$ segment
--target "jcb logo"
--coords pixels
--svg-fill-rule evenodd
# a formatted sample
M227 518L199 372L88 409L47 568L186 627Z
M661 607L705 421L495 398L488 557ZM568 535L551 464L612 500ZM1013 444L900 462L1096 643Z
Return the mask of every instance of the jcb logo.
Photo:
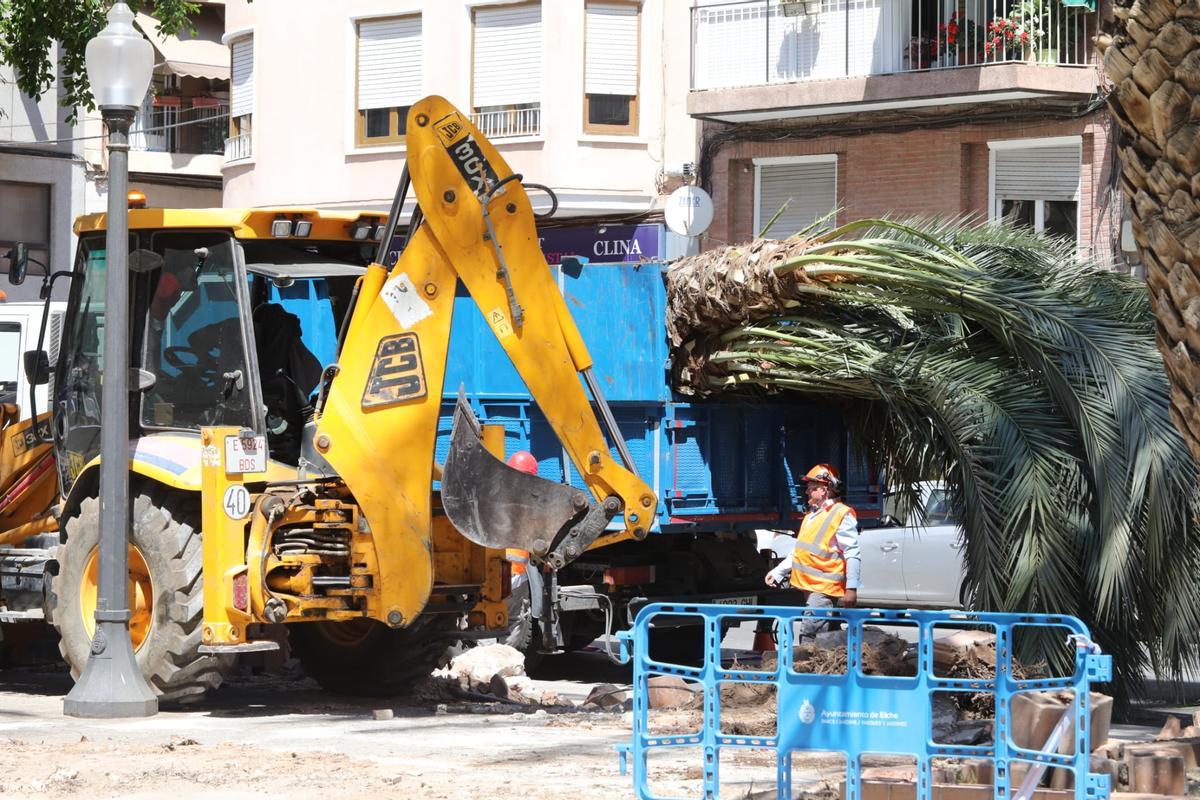
M459 114L457 112L448 115L435 123L435 128L439 138L444 147L449 147L465 132L465 126L463 121Z
M40 443L39 436L42 442L50 439L50 430L48 422L43 422L38 425L38 430L37 434L31 429L26 431L18 437L13 439L13 448L15 456L20 456Z
M361 404L363 409L394 405L399 402L426 397L426 386L418 336L414 333L403 333L385 337L380 340L364 392Z

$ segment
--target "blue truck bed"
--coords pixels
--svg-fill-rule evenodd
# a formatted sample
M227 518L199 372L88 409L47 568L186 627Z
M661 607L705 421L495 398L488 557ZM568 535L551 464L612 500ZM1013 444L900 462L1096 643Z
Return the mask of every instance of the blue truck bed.
M865 522L878 517L880 498L868 465L855 459L837 407L775 401L689 400L670 391L665 310L664 264L652 262L639 264L585 264L576 278L552 266L595 363L594 372L606 395L640 474L656 491L660 500L652 532L663 533L793 527L802 492L796 481L816 462L829 462L838 467L847 482L846 498ZM442 462L448 450L453 402L461 385L481 421L506 426L506 453L525 448L538 459L540 476L584 486L472 299L460 289L455 309L446 378L446 402L440 424L436 457Z

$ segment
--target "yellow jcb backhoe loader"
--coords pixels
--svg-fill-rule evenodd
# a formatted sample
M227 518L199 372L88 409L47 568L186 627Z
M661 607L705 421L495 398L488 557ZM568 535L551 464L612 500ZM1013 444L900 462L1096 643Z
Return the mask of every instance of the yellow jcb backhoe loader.
M466 627L500 629L508 622L501 587L502 548L519 548L555 568L597 545L644 536L657 501L649 486L612 456L593 401L619 453L624 445L592 375L589 355L539 248L533 210L521 180L466 117L439 96L413 104L407 119L407 165L389 217L298 209L178 211L150 209L130 211L131 327L121 332L104 331L104 215L84 216L75 226L80 239L50 410L62 492L62 544L48 563L48 615L62 636L61 649L76 676L87 659L96 594L100 360L103 335L128 336L137 380L131 399L131 632L138 662L163 701L187 699L217 685L233 654L275 646L255 638L259 623L288 623L292 645L310 673L328 689L367 694L393 692L432 668L447 642ZM434 459L454 296L460 285L469 292L584 478L587 492L505 467L502 441L481 426L460 398L444 466ZM410 181L418 203L398 259L390 265L393 234Z

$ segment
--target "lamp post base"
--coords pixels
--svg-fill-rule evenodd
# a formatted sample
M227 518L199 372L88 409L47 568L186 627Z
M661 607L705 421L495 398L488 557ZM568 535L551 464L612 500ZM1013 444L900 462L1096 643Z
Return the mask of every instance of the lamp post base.
M76 684L64 699L64 715L83 718L128 718L153 716L158 710L158 700L152 689L142 680L126 627L119 622L98 622L91 654ZM130 676L136 676L137 680L130 680Z

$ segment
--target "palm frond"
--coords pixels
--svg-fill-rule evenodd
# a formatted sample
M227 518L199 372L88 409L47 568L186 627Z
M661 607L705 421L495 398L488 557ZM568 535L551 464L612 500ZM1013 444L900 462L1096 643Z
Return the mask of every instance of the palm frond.
M1157 350L1144 286L1078 261L1072 246L1059 240L966 220L874 219L828 228L780 244L758 242L681 261L668 274L668 301L677 388L700 395L752 389L846 399L859 445L888 470L892 480L908 487L933 475L944 475L963 523L968 582L979 607L1079 615L1118 656L1118 690L1122 699L1136 691L1146 662L1170 676L1199 661L1195 630L1200 629L1200 584L1193 579L1200 555L1195 523L1200 509L1196 466L1169 417L1167 384Z

